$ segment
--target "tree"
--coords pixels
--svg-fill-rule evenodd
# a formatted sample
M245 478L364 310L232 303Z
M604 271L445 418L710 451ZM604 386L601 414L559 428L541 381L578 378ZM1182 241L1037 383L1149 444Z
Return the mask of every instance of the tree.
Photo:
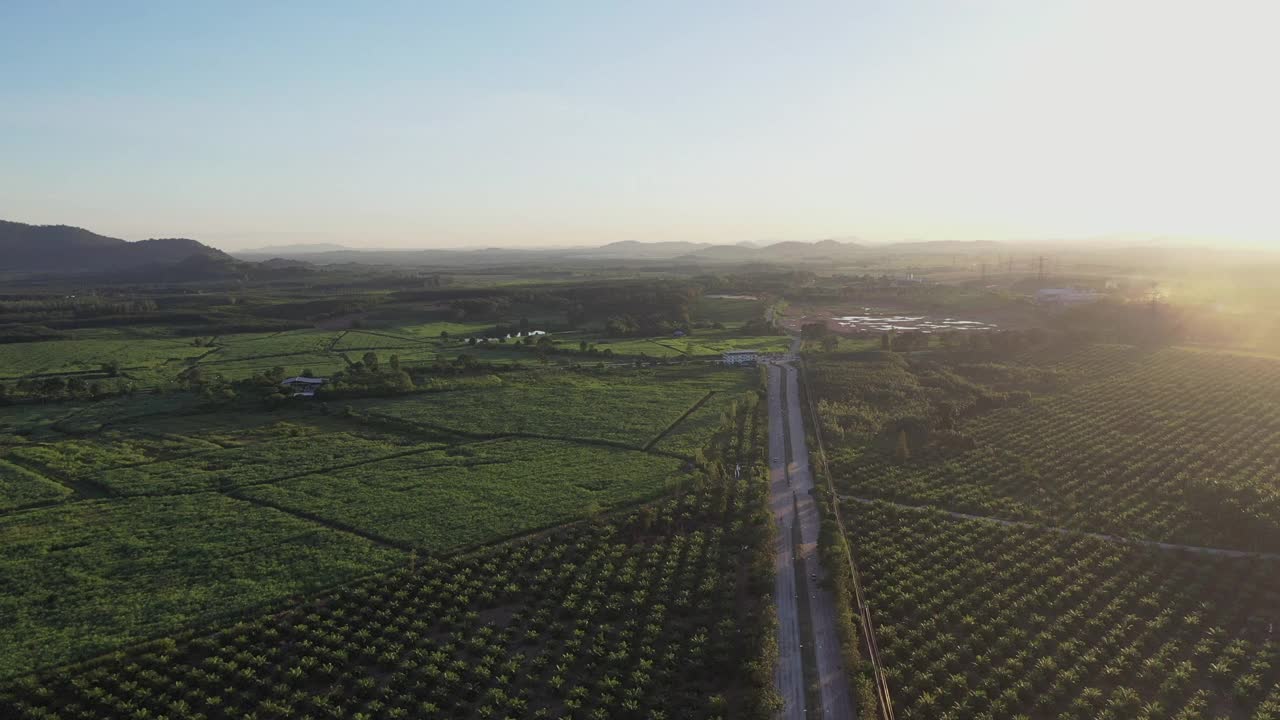
M441 330L440 334L439 335L440 339L445 340L449 339L449 334L447 330Z
M910 458L910 453L907 433L905 429L899 429L894 455L899 462L904 462Z
M839 346L839 340L835 335L827 334L822 338L821 342L823 350L827 352L833 352Z
M394 375L394 389L401 392L410 392L414 390L415 386L409 374L403 371L397 371Z
M365 367L372 371L376 372L378 369L379 361L376 353L372 351L367 351L362 357L362 361Z
M113 359L103 363L100 366L103 372L109 377L119 377L121 370L121 366L118 360Z
M881 350L891 350L891 338L889 333L886 332L881 334Z
M202 368L195 366L187 370L181 377L186 383L188 387L197 387L203 384L205 380Z
M314 371L310 368L305 368L302 372L302 377L316 377Z
M393 372L400 372L401 368L400 364L400 360L398 354L392 354L389 359L390 367Z

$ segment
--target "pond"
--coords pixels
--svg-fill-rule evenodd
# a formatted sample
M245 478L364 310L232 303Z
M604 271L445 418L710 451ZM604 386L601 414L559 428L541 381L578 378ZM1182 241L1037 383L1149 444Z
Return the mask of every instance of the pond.
M881 332L896 331L915 331L925 333L949 331L993 330L997 328L997 324L980 321L947 317L941 318L927 315L878 313L864 308L864 314L833 317L831 321L844 330Z

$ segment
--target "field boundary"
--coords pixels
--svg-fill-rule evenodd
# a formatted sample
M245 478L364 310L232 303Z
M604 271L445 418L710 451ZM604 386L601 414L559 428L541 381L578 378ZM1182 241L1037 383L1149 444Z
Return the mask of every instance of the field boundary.
M304 511L286 507L264 499L244 496L238 490L221 493L225 496L239 501L272 509L322 526L333 531L347 533L390 548L408 552L417 549L414 545L400 542L373 533Z
M678 418L660 432L646 444L641 448L644 452L648 452L667 435L691 415L698 410L715 395L717 391L712 390L698 400Z
M424 429L479 441L492 440L500 440L506 438L520 438L550 440L600 446L635 452L645 452L681 460L689 460L689 456L658 450L654 450L622 442L598 438L587 438L575 436L565 436L517 431L488 433L461 430L418 420L409 420L373 411L365 411L364 416L392 424L408 425Z
M14 466L30 472L69 489L80 499L93 500L117 495L110 487L88 479L72 479L65 477L60 473L53 471L42 464L12 455L7 455L5 460ZM66 502L65 499L58 502Z

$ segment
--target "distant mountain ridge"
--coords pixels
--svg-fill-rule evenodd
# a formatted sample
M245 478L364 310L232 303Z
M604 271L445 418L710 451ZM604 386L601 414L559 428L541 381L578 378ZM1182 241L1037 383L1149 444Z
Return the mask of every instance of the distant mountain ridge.
M0 271L42 273L73 273L171 266L196 258L223 263L235 262L229 255L191 239L181 238L152 239L132 242L100 235L81 228L63 225L34 225L0 220Z
M329 252L351 251L357 249L334 243L299 243L295 244L273 245L247 249L242 251L243 254L283 256Z

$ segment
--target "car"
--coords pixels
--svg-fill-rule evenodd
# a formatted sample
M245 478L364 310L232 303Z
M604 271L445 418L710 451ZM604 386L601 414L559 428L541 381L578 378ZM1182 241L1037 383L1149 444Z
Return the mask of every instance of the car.
M816 582L817 581L817 577L816 573L810 573L810 578L811 580Z

